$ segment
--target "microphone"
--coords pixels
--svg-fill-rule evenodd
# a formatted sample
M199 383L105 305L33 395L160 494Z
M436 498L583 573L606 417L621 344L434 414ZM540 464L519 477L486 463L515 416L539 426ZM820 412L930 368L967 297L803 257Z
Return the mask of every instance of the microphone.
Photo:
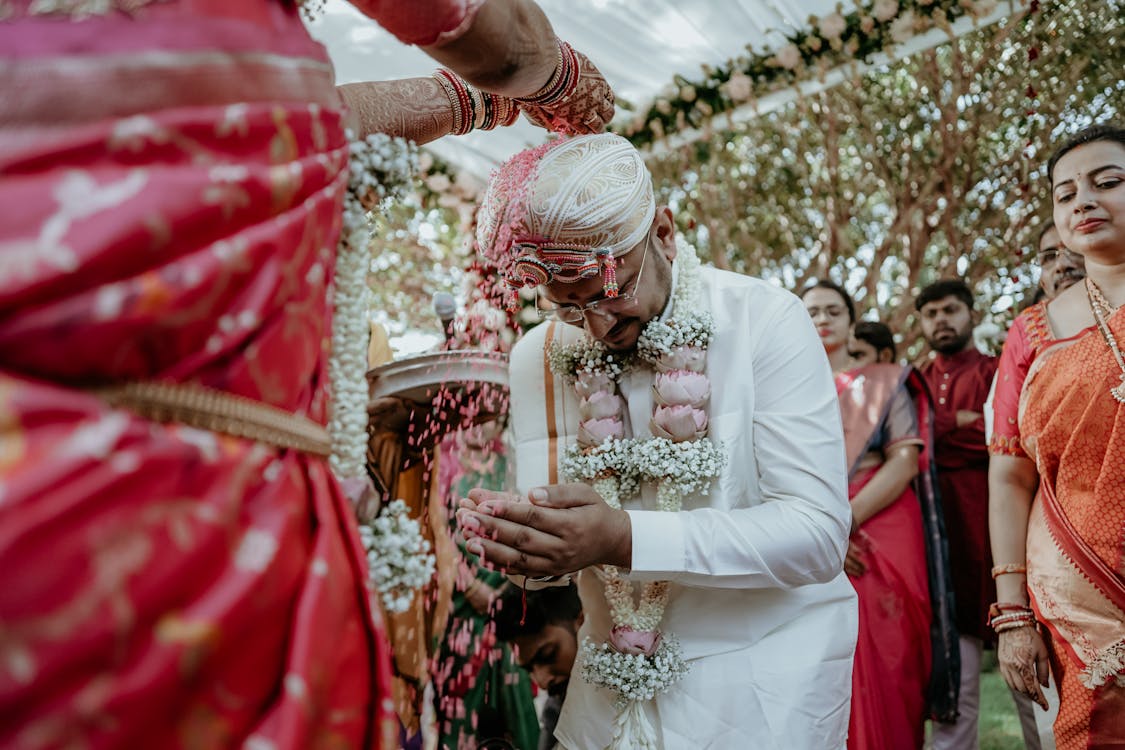
M457 310L456 302L453 296L447 292L437 292L433 294L432 301L434 311L441 322L444 336L447 342L452 341L454 334L454 321Z

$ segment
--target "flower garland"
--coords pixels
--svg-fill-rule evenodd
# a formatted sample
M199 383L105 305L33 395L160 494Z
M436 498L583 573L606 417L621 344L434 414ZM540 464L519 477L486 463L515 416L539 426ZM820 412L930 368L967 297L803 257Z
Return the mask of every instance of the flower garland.
M336 257L333 298L332 353L328 367L332 406L328 429L332 437L333 449L329 464L339 478L347 480L366 476L367 432L367 350L369 337L367 273L370 265L369 250L372 228L369 212L381 208L388 199L401 198L416 167L416 148L403 139L375 133L362 140L355 140L349 130L349 181L343 207L343 225Z
M436 561L428 542L422 535L418 521L409 517L406 503L400 499L388 504L372 523L359 525L360 537L367 555L370 573L380 593L384 608L390 612L404 612L409 608L417 590L428 583L435 571Z
M678 278L668 319L649 321L638 341L636 354L623 356L609 352L604 345L587 337L570 346L553 345L547 355L552 371L573 385L579 398L580 419L576 444L569 448L560 468L568 481L588 482L610 506L617 509L646 482L656 484L659 510L671 512L681 511L683 498L706 489L726 464L724 452L707 437L708 417L704 407L711 393L705 370L706 351L715 330L711 314L701 311L699 260L694 248L678 239ZM581 656L583 674L587 682L616 691L618 713L611 750L655 747L655 734L644 713L644 703L670 687L688 671L678 641L658 630L668 602L669 581L645 582L638 602L634 602L634 587L615 566L604 566L604 588L614 626L606 643L583 642ZM643 362L654 369L652 438L626 438L624 434L625 403L617 383L625 372Z
M367 273L370 267L369 246L373 230L370 213L385 206L388 199L401 198L416 167L416 147L402 139L376 133L359 142L349 131L349 179L343 207L343 226L337 251L333 293L332 352L327 369L332 400L328 429L332 439L331 467L357 508L368 486L366 463L368 443L367 418L367 351L369 338ZM396 499L371 522L359 522L359 532L367 553L372 580L380 591L385 608L394 613L408 608L416 590L433 576L434 559L416 521L407 518L405 502Z
M666 94L639 108L633 120L622 127L612 128L639 146L655 143L671 133L691 127L702 128L715 116L773 92L826 73L829 69L854 60L866 60L935 27L951 32L952 23L964 17L982 19L992 14L999 5L998 0L856 0L857 10L845 13L839 4L836 11L821 17L809 16L807 28L785 36L787 42L775 51L755 51L748 45L747 54L718 67L703 66L704 79L695 81L676 75Z

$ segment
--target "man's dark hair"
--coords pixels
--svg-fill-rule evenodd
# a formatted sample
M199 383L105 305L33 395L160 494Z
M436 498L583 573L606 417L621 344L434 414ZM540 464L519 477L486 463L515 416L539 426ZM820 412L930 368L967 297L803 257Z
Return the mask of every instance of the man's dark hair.
M854 323L856 319L856 313L855 304L852 298L842 286L826 279L817 279L806 286L802 289L799 296L802 300L812 289L819 288L829 289L839 294L842 298L847 308L849 316L849 322Z
M915 309L919 311L925 304L953 296L964 302L969 309L973 309L974 301L972 292L965 282L959 279L944 279L929 285L922 290L915 301Z
M885 350L890 350L893 359L897 354L893 334L890 328L881 322L873 321L861 321L855 324L853 331L854 337L871 345L876 351L877 355Z
M493 616L496 627L496 637L502 641L510 641L519 636L539 634L547 625L567 626L575 622L582 613L582 606L575 585L555 586L526 591L508 582L502 589ZM524 598L526 594L526 616L524 616Z
M1053 172L1058 161L1065 155L1077 147L1091 143L1102 141L1113 141L1125 148L1125 129L1111 123L1106 123L1087 127L1080 131L1057 148L1048 161L1047 175L1052 188L1054 184Z

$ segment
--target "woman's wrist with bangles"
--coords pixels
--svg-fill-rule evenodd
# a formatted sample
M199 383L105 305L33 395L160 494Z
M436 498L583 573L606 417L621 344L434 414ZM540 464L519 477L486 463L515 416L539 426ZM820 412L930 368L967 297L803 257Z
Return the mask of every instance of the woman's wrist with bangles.
M988 623L997 634L1024 627L1036 627L1036 617L1034 611L1025 604L1013 602L996 602L990 605Z
M1023 628L1036 628L1036 621L1034 617L995 623L992 627L995 633L1000 634Z
M445 69L439 69L432 75L448 97L453 116L451 135L463 135L475 130L488 130L513 124L520 114L515 100L494 93L483 91L469 84L457 74Z
M518 104L536 107L549 107L567 101L577 88L580 75L580 67L577 54L569 44L556 38L557 52L555 70L545 84L536 92L514 99Z

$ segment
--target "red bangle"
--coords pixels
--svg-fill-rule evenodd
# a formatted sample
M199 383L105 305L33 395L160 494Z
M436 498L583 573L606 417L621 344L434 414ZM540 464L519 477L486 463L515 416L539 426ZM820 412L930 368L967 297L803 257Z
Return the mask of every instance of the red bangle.
M445 69L439 69L432 75L442 86L450 100L454 116L454 123L451 135L464 135L471 131L475 125L476 115L476 108L467 84L457 75Z
M522 104L539 107L549 107L564 101L569 98L577 87L580 73L577 54L569 44L560 40L556 40L558 47L558 62L555 70L552 75L540 90L530 95L515 99Z

